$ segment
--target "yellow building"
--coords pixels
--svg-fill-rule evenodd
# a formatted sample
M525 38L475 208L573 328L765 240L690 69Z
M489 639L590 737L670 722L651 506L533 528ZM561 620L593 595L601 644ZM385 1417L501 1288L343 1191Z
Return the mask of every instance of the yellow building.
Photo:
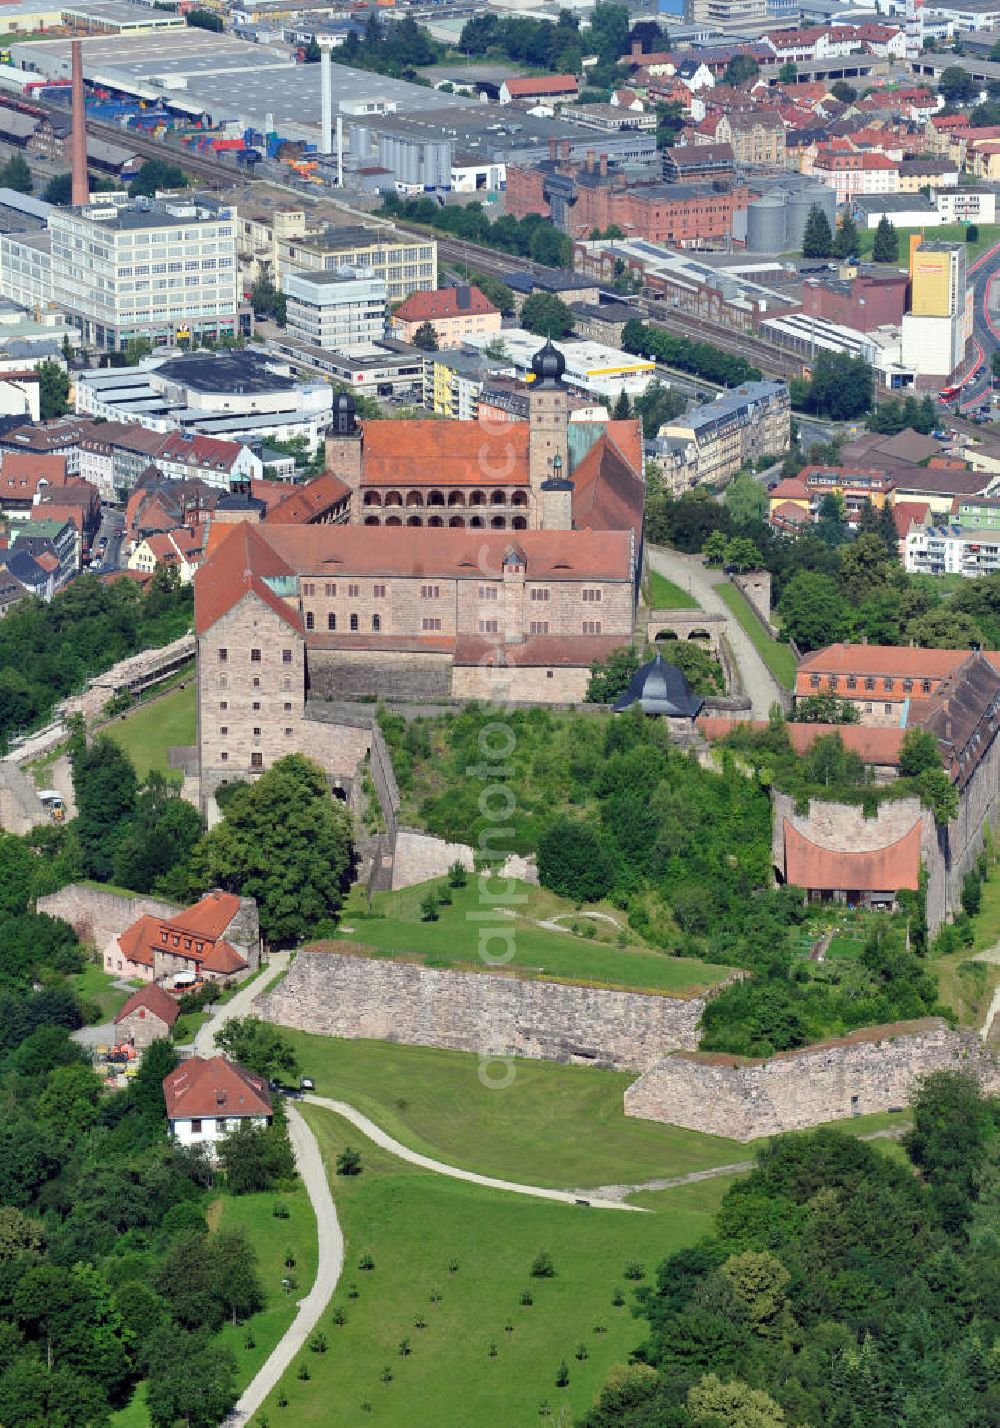
M911 239L910 264L911 288L911 313L916 316L929 317L951 317L963 310L965 305L966 250L964 244L928 241L914 235Z

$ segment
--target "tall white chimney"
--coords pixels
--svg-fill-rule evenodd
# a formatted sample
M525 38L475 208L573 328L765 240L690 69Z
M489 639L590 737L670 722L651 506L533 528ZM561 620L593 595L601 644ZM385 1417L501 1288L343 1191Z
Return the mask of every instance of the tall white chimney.
M338 112L336 123L337 145L337 180L339 188L343 188L343 154L344 150L343 121L341 114Z
M320 153L329 155L333 152L332 139L333 90L332 55L329 47L324 47L321 59L321 130Z

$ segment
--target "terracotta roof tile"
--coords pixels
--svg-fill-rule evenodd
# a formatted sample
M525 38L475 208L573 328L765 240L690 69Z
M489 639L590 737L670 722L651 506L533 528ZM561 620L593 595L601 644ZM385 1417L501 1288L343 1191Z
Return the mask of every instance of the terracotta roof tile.
M887 646L839 643L805 655L797 668L796 693L809 694L808 676L827 674L920 679L940 679L951 675L969 656L969 650L926 649L906 646ZM987 658L1000 668L1000 655L988 654Z
M498 310L476 286L452 287L413 293L392 312L394 320L407 323L450 319L459 317L498 314ZM464 304L460 299L462 293L469 295Z
M292 571L261 536L256 526L242 522L229 527L212 526L210 537L221 529L223 533L213 551L209 542L210 557L203 562L195 576L195 600L196 632L203 633L248 594L253 593L295 630L301 632L301 620L297 610L278 597L265 583L264 576L290 575Z
M262 1077L219 1056L208 1059L194 1056L183 1062L164 1078L163 1087L168 1119L210 1118L271 1117L271 1099L266 1083Z
M133 993L125 1002L114 1019L116 1025L137 1009L144 1009L150 1011L168 1026L172 1027L179 1014L179 1008L176 1001L156 983L150 983Z
M268 523L295 524L304 524L314 521L350 498L350 488L332 472L326 472L302 486L293 488L279 501L268 509L265 518Z
M810 493L805 481L799 478L786 478L778 483L776 487L768 493L770 501L809 500Z
M790 742L795 753L801 756L808 752L818 738L834 733L840 735L847 750L858 754L866 763L882 766L897 766L905 730L897 726L889 727L789 722L786 726ZM770 726L766 720L737 721L723 717L700 715L696 722L699 731L711 742L722 741L739 725L763 732Z
M144 966L153 966L152 943L158 933L159 920L149 915L143 915L120 934L118 943L126 959Z
M500 433L485 432L479 423L438 420L414 420L405 422L379 421L365 423L362 489L368 486L469 486L526 485L528 481L528 422L507 422Z
M578 83L575 76L568 74L559 75L510 78L505 81L507 90L512 98L541 95L574 94L578 92Z
M898 891L902 889L917 890L919 886L921 833L919 821L901 838L882 848L866 852L849 852L825 848L807 838L786 819L784 825L785 881L795 887L828 891Z

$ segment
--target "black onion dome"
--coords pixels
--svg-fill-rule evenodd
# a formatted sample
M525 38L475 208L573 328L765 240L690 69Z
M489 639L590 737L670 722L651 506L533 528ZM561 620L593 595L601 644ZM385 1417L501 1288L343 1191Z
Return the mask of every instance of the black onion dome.
M556 382L560 381L565 371L566 364L564 356L552 343L549 337L544 346L532 356L531 369L536 380L540 382Z

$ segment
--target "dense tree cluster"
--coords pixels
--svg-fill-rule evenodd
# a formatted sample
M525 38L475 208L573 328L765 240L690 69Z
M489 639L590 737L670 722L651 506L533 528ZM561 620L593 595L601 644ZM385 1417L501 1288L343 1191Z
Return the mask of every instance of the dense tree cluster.
M406 199L390 192L385 197L381 210L383 215L428 225L455 237L554 267L570 267L572 262L572 240L553 226L550 220L535 213L519 220L509 214L492 221L477 200L467 205L441 207L428 197Z
M894 398L878 403L867 420L867 429L884 434L896 434L909 427L921 434L928 435L937 428L939 419L933 399L928 394L919 400L911 394L902 399Z
M826 1130L780 1137L758 1152L756 1169L726 1192L710 1237L671 1256L658 1267L655 1285L639 1289L637 1309L650 1329L632 1364L615 1367L580 1428L800 1428L880 1428L884 1424L946 1428L986 1428L1000 1416L1000 1380L995 1359L998 1319L996 1227L1000 1106L983 1098L970 1078L951 1072L928 1076L914 1102L914 1128L907 1138L908 1164L843 1133Z
M811 379L793 378L789 385L790 398L794 408L838 421L851 419L862 415L871 408L873 399L873 372L870 364L861 357L852 357L848 354L824 350L818 353L812 365Z
M424 27L418 25L411 15L397 22L383 24L376 12L370 12L366 21L363 36L351 30L344 44L337 52L337 62L414 82L422 78L416 74L417 67L433 64L444 51Z
M736 386L744 382L761 378L762 373L743 358L732 355L708 343L676 336L634 318L624 325L621 345L625 351L651 358L666 365L727 387Z
M153 197L158 190L184 188L189 186L190 180L185 171L177 165L161 159L147 159L129 184L129 193L131 197L142 196Z
M459 40L459 49L468 56L497 55L555 73L580 74L584 56L597 56L597 64L588 66L587 81L591 87L610 88L625 78L627 71L617 62L628 52L630 36L628 8L607 2L596 7L585 35L581 34L578 17L567 10L561 10L555 23L523 16L504 18L490 13L466 21ZM650 29L641 33L631 32L647 46L655 40Z
M47 604L32 599L19 602L0 623L0 740L4 741L46 719L59 699L81 688L87 679L140 650L162 645L181 635L190 625L192 617L191 587L183 588L165 575L155 577L145 593L132 581L121 579L106 585L91 575L82 575Z

